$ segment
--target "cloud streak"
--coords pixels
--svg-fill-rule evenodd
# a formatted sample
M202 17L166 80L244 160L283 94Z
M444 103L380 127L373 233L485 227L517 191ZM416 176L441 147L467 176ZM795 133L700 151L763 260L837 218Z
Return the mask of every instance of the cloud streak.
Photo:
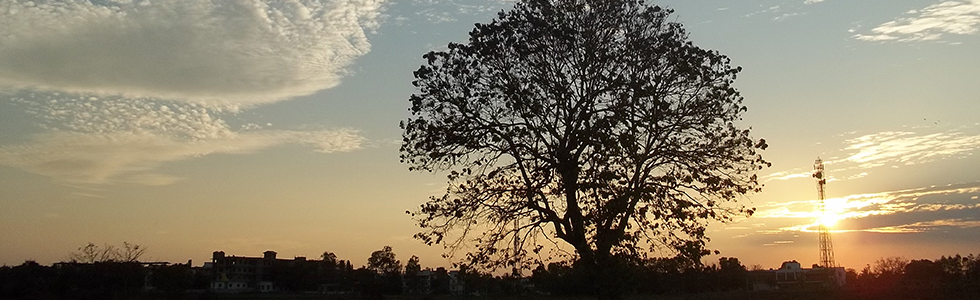
M831 159L824 162L829 167L834 167L830 171L828 181L860 179L869 176L868 169L885 166L904 166L922 164L949 159L957 159L971 156L980 146L980 134L973 133L975 128L966 127L939 132L920 132L906 130L900 131L887 131L862 135L842 141L843 147L830 154ZM781 181L811 177L813 170L795 169L777 172L762 176L760 180L767 182L776 180ZM853 174L836 177L832 174L849 173Z
M970 35L980 33L980 0L959 0L955 1L946 1L926 7L920 10L914 10L907 12L903 17L882 24L872 29L870 33L853 35L856 39L866 41L887 41L910 42L938 40L947 35Z
M273 102L308 94L338 85L352 61L371 50L366 34L377 27L382 15L384 0L287 1L180 1L176 0L98 1L75 0L55 2L0 1L0 86L8 89L34 89L74 93L156 98L183 101L249 105Z
M57 132L40 135L28 144L0 147L0 164L10 166L73 183L97 184L114 183L135 183L149 185L167 185L178 181L179 177L156 173L152 171L163 163L184 160L212 154L245 154L268 148L286 144L301 144L314 147L317 151L326 153L352 151L361 148L363 139L351 130L305 131L266 131L228 134L221 137L198 140L185 140L146 132L140 133L125 132L100 134L96 133Z
M883 132L861 136L847 141L849 145L842 150L852 153L842 161L857 163L860 168L868 168L891 164L911 165L925 163L948 158L953 158L971 155L973 150L980 148L980 135L972 135L957 131L952 131L924 134L907 131L898 131L896 132Z
M816 232L819 222L828 220L837 224L831 229L838 232L857 231L887 233L910 233L937 230L947 227L964 228L973 228L980 227L980 203L976 195L980 194L980 182L953 186L924 188L864 194L859 194L825 200L825 214L820 212L818 200L795 201L771 204L760 207L754 217L762 219L780 219L796 224L779 228L778 232Z
M415 15L425 21L431 23L438 24L458 21L458 16L487 15L491 15L495 12L513 5L514 0L494 0L490 1L482 0L412 0L411 5L419 7Z
M87 96L74 97L52 94L35 95L25 94L12 100L26 106L29 113L36 115L48 132L33 137L28 143L0 146L0 164L47 176L70 183L98 184L117 183L133 183L149 185L167 185L178 181L180 177L156 173L153 171L164 163L191 159L213 154L246 154L269 148L285 145L300 145L310 147L316 152L327 153L354 151L363 147L365 140L357 130L345 128L305 131L263 129L259 125L243 126L252 130L233 130L222 117L226 112L198 104L170 101Z

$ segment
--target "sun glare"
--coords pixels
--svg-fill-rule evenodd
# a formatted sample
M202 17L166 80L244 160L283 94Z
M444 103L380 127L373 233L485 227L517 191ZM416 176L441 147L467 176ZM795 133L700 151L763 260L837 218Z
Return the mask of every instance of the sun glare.
M829 228L834 226L841 218L842 220L841 216L834 213L829 212L825 212L818 220L818 224L822 225Z
M824 206L822 212L819 205L815 214L819 216L817 224L827 227L833 227L839 221L845 218L844 213L847 207L847 200L842 198L837 198L833 199L828 199L824 201L823 206Z

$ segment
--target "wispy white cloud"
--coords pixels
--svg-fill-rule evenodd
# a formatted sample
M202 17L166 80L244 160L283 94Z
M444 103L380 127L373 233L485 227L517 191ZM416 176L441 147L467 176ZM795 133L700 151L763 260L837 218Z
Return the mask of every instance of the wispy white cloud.
M942 228L950 227L961 228L975 228L980 227L980 220L952 219L943 219L941 220L937 220L921 222L917 222L910 224L905 224L894 226L887 226L871 228L860 230L867 232L890 233L916 233L936 230Z
M773 20L778 21L784 20L788 18L794 17L806 14L807 13L797 12L794 12L790 13L785 13L779 16L773 18Z
M484 15L488 18L493 17L495 12L513 5L516 0L494 0L490 1L484 0L412 0L412 5L417 7L414 15L430 23L444 23L457 21L459 16Z
M763 14L767 14L780 13L782 8L778 5L771 6L767 6L767 7L760 4L760 10L749 13L743 16L746 17L753 17L757 15Z
M897 131L895 132L883 132L861 136L845 141L849 145L842 150L851 153L844 159L833 163L849 162L858 164L858 167L865 169L890 164L910 165L925 163L942 159L960 157L972 154L973 150L980 148L980 135L972 135L958 131L950 131L924 134L908 131Z
M97 184L114 183L132 183L148 185L166 185L180 180L179 176L155 173L155 169L164 163L191 159L216 153L233 154L253 153L260 150L287 144L305 145L321 153L343 152L357 150L366 142L355 129L342 128L307 131L263 129L259 126L246 126L246 130L232 130L222 117L225 112L199 104L170 101L87 96L78 97L50 94L26 95L12 99L27 107L28 112L36 115L48 132L35 136L28 143L0 146L0 165L6 165L71 183Z
M977 125L938 132L924 128L910 130L877 132L846 139L841 142L843 147L831 153L831 158L823 162L828 166L828 181L851 180L867 177L871 174L870 169L885 166L902 166L923 164L948 159L956 159L973 155L980 146L980 134L975 133ZM778 180L780 181L811 177L813 171L796 168L763 175L760 179L764 182ZM857 135L856 131L844 135Z
M767 3L760 3L755 11L743 15L743 17L763 17L771 19L773 21L783 21L792 18L808 14L808 9L804 4L809 5L810 0L803 3L788 1L779 1L778 4L773 2Z
M190 159L216 153L233 154L244 154L284 144L305 144L313 147L320 152L340 152L356 150L361 147L363 140L354 130L327 130L323 131L263 131L227 134L220 137L196 140L188 140L147 132L82 133L76 132L52 132L35 137L30 143L12 146L0 146L0 164L10 166L73 183L99 184L110 183L133 183L149 185L166 185L178 181L181 177L157 173L153 171L163 163Z
M800 169L796 169L791 171L783 171L774 173L767 175L762 176L760 179L764 182L775 180L779 180L783 181L798 178L811 178L812 174L812 171L808 171L802 172L798 170Z
M230 1L196 0L95 1L89 0L53 1L32 1L15 0L0 2L0 89L34 89L74 93L156 98L183 101L238 104L247 105L277 101L308 94L337 85L352 62L371 50L366 34L376 28L382 16L385 0L305 0L272 2L253 0Z
M956 0L952 1L946 1L926 7L920 10L914 10L907 12L903 17L882 24L872 29L870 33L853 35L855 39L867 41L893 41L908 42L938 40L944 36L952 34L959 35L970 35L980 33L980 0Z

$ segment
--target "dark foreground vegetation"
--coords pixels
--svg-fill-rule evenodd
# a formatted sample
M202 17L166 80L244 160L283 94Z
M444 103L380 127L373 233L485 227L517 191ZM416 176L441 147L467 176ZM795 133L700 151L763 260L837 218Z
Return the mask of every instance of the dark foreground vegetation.
M271 292L222 293L210 290L214 275L188 264L172 264L106 261L90 263L69 262L45 266L29 261L17 266L0 266L0 299L433 299L591 299L589 277L571 265L556 263L535 268L529 277L495 276L465 268L450 273L443 269L422 273L416 265L379 272L376 268L364 267L353 269L348 262L340 261L329 265L329 261L313 261L311 265L280 268L270 280L276 283L278 290ZM632 264L618 278L628 290L626 299L976 299L980 298L980 256L966 256L954 255L932 260L925 259L908 261L900 258L884 258L866 266L861 270L847 269L847 283L844 287L802 290L792 289L753 291L753 272L767 272L763 270L748 270L735 258L721 258L719 264L701 265L684 264L672 259L655 259Z

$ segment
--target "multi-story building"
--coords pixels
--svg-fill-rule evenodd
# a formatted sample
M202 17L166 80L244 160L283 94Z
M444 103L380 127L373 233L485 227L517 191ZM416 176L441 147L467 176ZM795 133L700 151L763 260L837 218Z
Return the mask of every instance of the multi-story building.
M213 253L213 258L211 264L211 271L213 278L211 285L211 290L222 291L242 292L249 291L269 292L276 289L272 281L271 272L274 266L278 264L293 262L306 262L305 257L298 257L292 260L284 259L278 259L276 251L265 251L261 257L226 256L223 251L217 251Z
M814 265L813 268L802 268L800 263L794 260L783 262L780 268L776 270L768 270L750 271L749 276L753 290L793 289L797 290L814 289L821 289L841 287L845 284L845 270L841 267L825 268Z

